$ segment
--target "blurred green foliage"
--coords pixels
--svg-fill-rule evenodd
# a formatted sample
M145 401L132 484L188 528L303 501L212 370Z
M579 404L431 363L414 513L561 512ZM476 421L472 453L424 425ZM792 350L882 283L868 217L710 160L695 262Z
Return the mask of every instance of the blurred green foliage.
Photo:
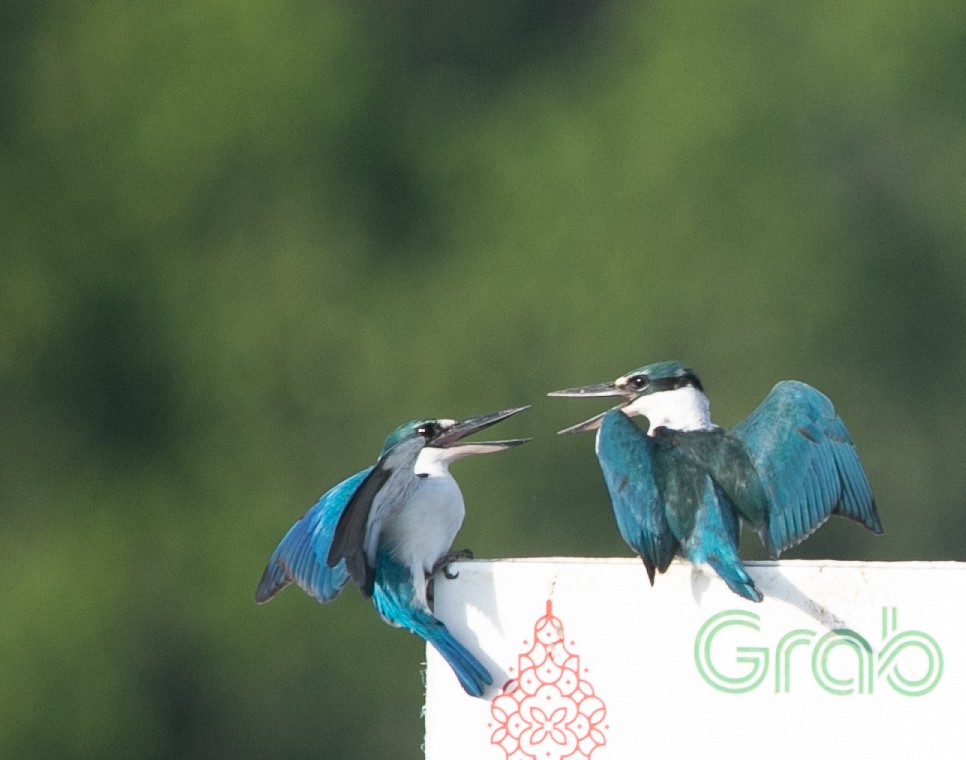
M537 439L522 450L457 466L469 511L459 543L484 556L627 554L613 523L589 437L555 438L553 432L602 408L543 397L547 390L608 379L646 362L677 357L700 371L722 425L744 418L779 378L801 378L828 392L849 425L872 480L887 531L881 539L835 520L789 557L964 560L966 358L966 96L966 6L956 2L631 4L561 0L372 4L200 0L165 4L7 0L0 9L0 487L4 614L0 618L0 757L268 758L419 757L422 642L385 626L353 590L325 609L294 590L264 609L251 601L263 565L283 532L328 486L372 462L390 428L416 416L467 416L525 402L535 405L501 431Z

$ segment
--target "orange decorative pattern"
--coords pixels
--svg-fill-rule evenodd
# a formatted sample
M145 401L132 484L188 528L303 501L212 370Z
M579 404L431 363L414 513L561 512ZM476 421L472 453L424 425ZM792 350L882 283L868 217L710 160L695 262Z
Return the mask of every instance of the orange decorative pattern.
M581 672L580 657L569 650L564 638L563 622L552 614L552 600L547 600L545 614L536 621L532 645L526 639L523 644L531 648L519 655L517 667L508 669L511 675L516 671L516 675L503 686L502 692L491 703L492 727L491 743L502 748L508 760L589 760L596 749L606 744L604 732L609 727L602 724L606 716L606 707L585 677L586 668Z

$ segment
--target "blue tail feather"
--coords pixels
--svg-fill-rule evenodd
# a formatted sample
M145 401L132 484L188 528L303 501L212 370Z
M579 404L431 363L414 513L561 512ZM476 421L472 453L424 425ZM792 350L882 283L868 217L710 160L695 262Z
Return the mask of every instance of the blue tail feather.
M443 622L439 620L415 598L415 591L409 571L381 552L377 561L374 589L372 600L381 617L390 625L406 628L433 646L451 667L467 694L477 697L483 696L486 686L493 684L492 677L483 665L462 645L451 634Z
M471 696L481 697L487 686L492 684L492 677L483 665L451 635L445 625L432 617L432 625L422 631L411 629L434 647L447 662L454 672L464 690Z
M762 602L763 596L742 564L738 551L737 542L740 525L736 516L723 491L708 478L701 495L703 504L696 514L694 530L685 542L685 555L694 563L708 563L733 592L753 602Z
M761 602L764 597L758 589L753 580L738 560L733 562L724 561L716 555L708 556L707 561L733 592L753 602Z

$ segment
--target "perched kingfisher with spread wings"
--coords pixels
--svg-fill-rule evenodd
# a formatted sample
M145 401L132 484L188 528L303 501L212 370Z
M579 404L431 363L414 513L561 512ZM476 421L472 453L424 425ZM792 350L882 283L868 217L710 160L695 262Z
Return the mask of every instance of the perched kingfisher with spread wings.
M528 438L488 442L461 442L464 437L502 421L528 407L519 407L458 421L450 419L416 420L402 424L388 436L375 464L334 486L290 528L270 558L255 593L256 602L265 603L292 582L322 604L335 598L350 578L373 603L381 618L391 626L406 628L434 646L452 668L466 693L480 697L493 679L484 666L452 636L444 624L433 615L427 595L427 582L462 552L450 553L452 543L463 521L465 510L462 494L448 467L452 462L467 456L497 452L525 443Z
M678 553L697 565L709 564L734 592L756 603L763 598L738 556L740 519L755 529L771 559L808 537L833 514L855 520L878 535L883 530L869 484L848 431L827 397L802 381L779 381L756 410L730 431L712 424L708 399L696 372L673 360L643 366L610 382L552 392L550 397L623 397L623 403L560 433L597 429L596 450L622 537L643 560L651 584ZM628 418L644 416L649 424L646 434Z

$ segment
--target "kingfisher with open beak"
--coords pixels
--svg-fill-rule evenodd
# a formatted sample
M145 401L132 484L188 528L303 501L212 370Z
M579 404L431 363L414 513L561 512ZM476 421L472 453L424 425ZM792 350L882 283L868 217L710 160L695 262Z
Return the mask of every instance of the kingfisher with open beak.
M336 598L350 578L373 603L382 619L392 626L406 628L434 646L452 668L466 693L480 697L493 679L482 664L452 636L444 624L432 614L426 584L455 557L463 557L463 553L450 554L452 544L466 513L460 488L448 470L451 463L467 456L498 452L525 443L528 439L468 443L462 440L527 408L519 407L463 420L441 419L413 420L398 427L387 437L375 464L344 480L330 490L292 526L273 553L257 587L255 600L262 604L293 582L322 604Z
M800 381L779 381L758 408L734 429L726 430L712 423L708 399L696 372L673 360L643 366L610 382L548 393L558 397L621 397L621 404L560 433L597 430L596 451L622 538L642 558L652 585L656 572L664 573L676 553L699 565L710 565L734 592L756 603L763 597L737 555L741 519L757 532L771 559L808 537L832 515L846 516L878 534L883 530L869 484L848 431L826 395ZM644 416L649 424L646 434L628 418Z

